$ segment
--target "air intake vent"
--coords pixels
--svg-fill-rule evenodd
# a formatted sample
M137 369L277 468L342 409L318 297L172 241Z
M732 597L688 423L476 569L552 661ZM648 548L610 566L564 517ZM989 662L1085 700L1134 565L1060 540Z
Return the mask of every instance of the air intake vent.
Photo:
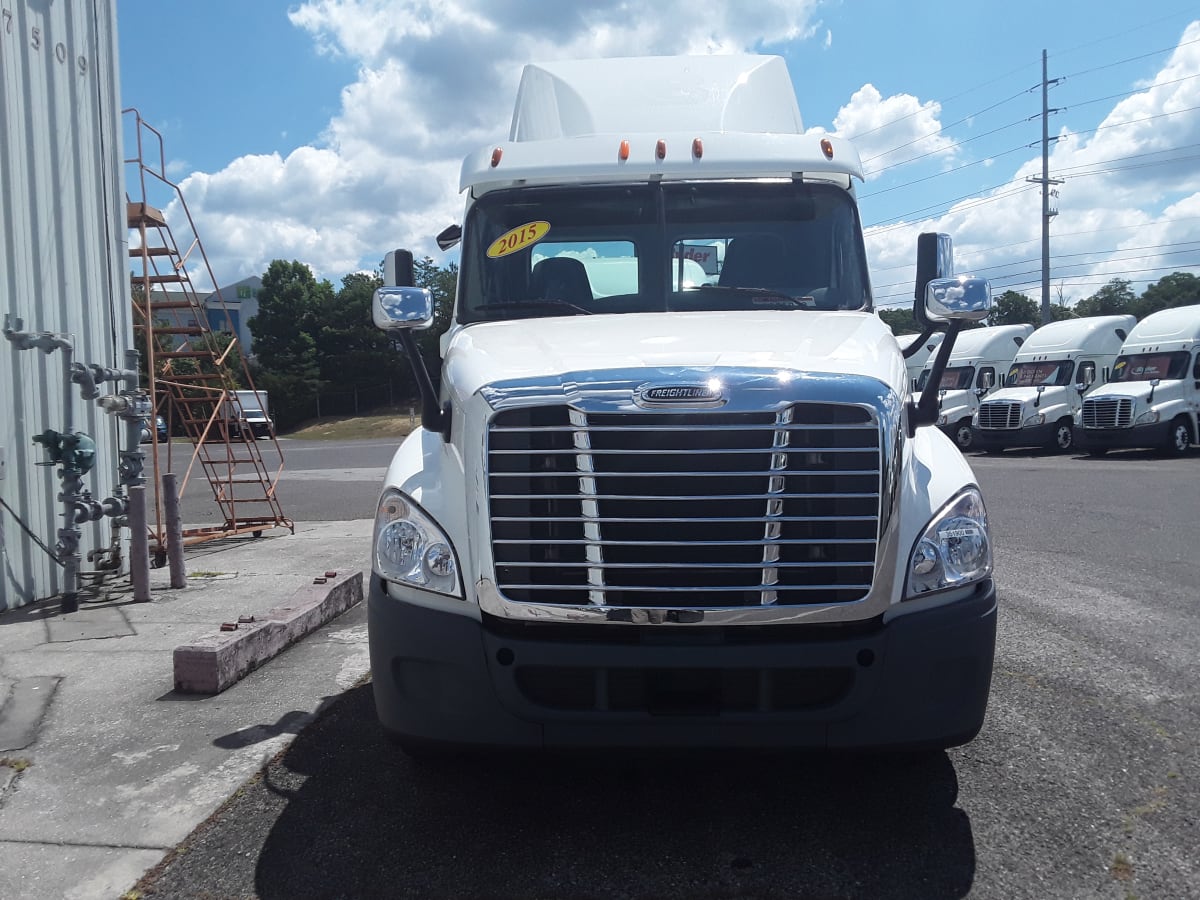
M618 607L701 608L853 602L866 596L872 583L880 527L881 431L871 409L856 405L799 403L778 412L584 413L563 405L504 410L491 421L488 443L490 515L497 587L505 599L527 603Z
M983 430L1015 430L1020 428L1022 403L1007 401L991 401L981 404L979 412L979 427Z
M1089 398L1084 400L1082 411L1082 423L1085 428L1100 429L1128 428L1132 426L1133 410L1133 398Z

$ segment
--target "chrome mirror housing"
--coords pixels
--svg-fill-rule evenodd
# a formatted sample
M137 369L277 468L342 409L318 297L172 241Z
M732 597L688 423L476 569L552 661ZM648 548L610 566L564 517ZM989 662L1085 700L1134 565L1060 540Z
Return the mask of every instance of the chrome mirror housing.
M958 276L949 278L939 278L929 281L926 288L924 307L925 316L932 322L939 323L954 321L977 322L987 317L992 308L990 283L985 279L971 276Z
M432 293L427 289L416 287L382 287L375 290L372 302L372 316L375 326L384 330L406 329L419 330L427 329L432 325L434 317Z

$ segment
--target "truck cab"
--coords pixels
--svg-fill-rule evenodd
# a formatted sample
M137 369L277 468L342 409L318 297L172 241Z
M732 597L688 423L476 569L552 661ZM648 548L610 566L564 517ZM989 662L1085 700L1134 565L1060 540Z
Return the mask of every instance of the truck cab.
M1003 379L1003 387L991 393L981 404L973 420L974 445L986 451L998 452L1011 447L1039 447L1064 454L1074 448L1074 422L1086 395L1106 383L1121 347L1136 322L1134 315L1100 316L1051 322L1037 329L1022 345Z
M1198 411L1200 407L1200 304L1162 310L1139 320L1128 335L1113 366L1110 381L1086 397L1077 416L1075 434L1081 448L1096 456L1115 448L1155 448L1169 455L1184 455L1198 439Z
M985 327L964 332L955 343L954 349L936 387L939 394L939 414L937 424L963 451L973 448L972 420L983 397L999 384L1018 350L1034 330L1031 324ZM930 359L926 364L917 382L917 391L926 389L934 372L935 359Z
M413 333L433 322L431 295L413 284L411 252L391 252L373 302L374 322L402 340L422 392L422 425L400 445L385 476L374 529L368 611L374 697L382 727L412 753L467 747L697 747L930 748L965 743L982 727L991 677L997 610L986 508L962 453L935 428L936 392L914 399L900 347L874 308L854 187L863 172L853 145L835 136L805 134L786 67L779 57L710 56L559 62L525 67L508 140L473 153L462 165L465 218L439 236L443 248L461 241L460 273L451 326L442 338L440 387L424 368ZM942 369L960 328L987 315L991 296L985 280L953 274L950 240L930 233L918 241L914 312L921 326L943 334Z

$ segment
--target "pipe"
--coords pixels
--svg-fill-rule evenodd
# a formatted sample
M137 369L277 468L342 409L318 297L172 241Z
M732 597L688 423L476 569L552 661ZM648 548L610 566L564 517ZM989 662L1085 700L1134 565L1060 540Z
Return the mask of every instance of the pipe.
M187 587L183 539L182 518L176 473L168 472L163 474L161 479L164 510L166 522L167 551L170 575L170 587L175 588L183 588Z
M149 558L147 533L145 485L135 485L130 488L130 498L128 519L131 532L130 571L134 602L147 602L151 600L149 584Z

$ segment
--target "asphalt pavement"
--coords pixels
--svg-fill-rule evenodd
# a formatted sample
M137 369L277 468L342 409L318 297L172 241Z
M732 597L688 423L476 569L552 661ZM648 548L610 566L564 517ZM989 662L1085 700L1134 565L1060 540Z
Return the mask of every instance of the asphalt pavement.
M222 640L221 624L291 608L321 592L320 583L365 584L369 571L370 519L296 524L295 534L279 528L258 539L239 536L186 548L187 587L172 589L168 569L151 569L151 602L134 603L127 577L83 595L79 611L64 615L52 599L0 614L0 897L24 900L118 898L276 755L330 702L364 678L369 671L364 604L360 603L312 631L217 695L198 695L175 690L175 648Z

